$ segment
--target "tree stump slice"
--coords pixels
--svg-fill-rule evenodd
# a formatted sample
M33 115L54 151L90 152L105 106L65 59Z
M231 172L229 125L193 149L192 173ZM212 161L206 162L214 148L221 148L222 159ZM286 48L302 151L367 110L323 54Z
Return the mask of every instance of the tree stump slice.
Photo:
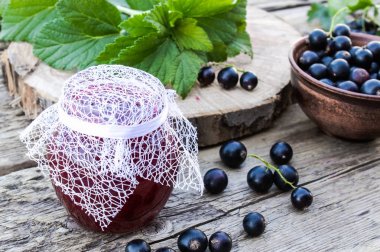
M259 77L259 84L252 92L246 91L239 86L231 90L224 90L215 82L210 86L205 88L195 87L185 100L178 98L178 103L185 116L198 128L199 146L207 146L216 144L233 138L237 138L253 134L271 126L274 120L291 101L290 68L287 57L291 45L300 35L294 28L269 13L248 5L247 29L250 34L254 52L254 60L243 54L229 60L226 64L234 64L237 68L252 71ZM75 72L67 72L54 69L42 62L33 55L31 45L26 43L14 42L9 47L2 55L3 69L10 94L20 98L20 104L29 118L35 118L43 109L58 101L64 82ZM216 67L217 71L222 67Z

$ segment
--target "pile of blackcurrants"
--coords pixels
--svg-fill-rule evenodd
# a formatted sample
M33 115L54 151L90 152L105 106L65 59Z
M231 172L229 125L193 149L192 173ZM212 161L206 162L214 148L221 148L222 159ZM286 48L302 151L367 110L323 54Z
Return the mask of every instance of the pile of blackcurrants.
M234 88L237 84L239 80L239 75L237 69L233 67L225 67L218 72L217 78L218 82L222 88L228 90ZM198 81L201 87L209 86L215 79L215 73L214 69L210 66L206 66L201 68L198 74ZM243 89L250 91L256 87L258 83L258 79L256 75L252 72L246 71L241 75L240 80L240 84Z
M250 188L259 193L267 193L274 183L279 190L286 191L293 189L291 196L291 202L296 209L303 210L307 208L312 204L313 198L312 194L307 188L301 187L296 187L298 183L299 177L297 170L293 167L287 164L291 159L293 155L293 151L291 147L288 143L281 141L275 143L270 150L270 156L273 162L280 166L276 167L260 157L252 154L248 155L246 147L240 141L231 140L222 145L219 152L222 162L227 166L231 168L239 168L248 156L255 158L263 162L265 166L254 166L248 173L247 178L247 182ZM194 228L189 228L179 235L177 242L178 247L181 252L205 252L208 246L211 252L230 252L232 248L232 240L229 234L219 231L211 235L209 239L201 230ZM214 168L207 171L204 177L204 185L206 190L211 194L218 194L223 192L226 188L228 184L228 177L225 171L219 168ZM257 212L250 212L243 218L243 228L249 237L255 237L259 236L265 231L266 223L264 216ZM151 248L147 242L141 239L136 239L129 242L124 250L127 252L150 252ZM171 248L163 247L155 251L158 252L171 252L176 251Z
M350 38L351 32L350 28L344 24L337 24L330 35L330 36L324 31L320 29L313 30L308 36L309 50L304 51L298 59L298 63L301 68L314 78L327 85L336 87L345 90L353 92L358 92L369 95L380 95L380 41L372 41L363 47L353 46Z

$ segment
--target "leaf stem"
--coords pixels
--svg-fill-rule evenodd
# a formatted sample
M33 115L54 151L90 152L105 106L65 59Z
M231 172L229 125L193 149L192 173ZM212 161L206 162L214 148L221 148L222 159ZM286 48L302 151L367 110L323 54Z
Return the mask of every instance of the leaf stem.
M332 32L335 25L336 20L337 16L338 16L343 12L349 9L347 8L349 7L344 7L340 9L334 14L334 15L331 22L329 32L329 36L332 37Z
M242 73L246 72L246 70L238 68L232 64L228 64L219 62L215 62L211 63L212 66L216 66L229 67L234 67L237 71Z
M260 161L268 168L273 170L278 173L281 178L285 183L289 185L294 189L297 188L292 184L294 183L289 182L282 174L280 170L275 166L271 164L264 159L257 155L253 154L249 154L248 157L251 157L256 159Z
M125 7L119 5L115 5L117 9L121 12L130 16L132 16L143 13L143 11L135 10Z

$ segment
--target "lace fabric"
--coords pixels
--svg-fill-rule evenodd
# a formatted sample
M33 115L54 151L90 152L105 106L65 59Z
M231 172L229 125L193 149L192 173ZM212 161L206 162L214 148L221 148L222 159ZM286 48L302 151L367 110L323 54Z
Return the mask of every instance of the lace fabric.
M76 74L65 83L63 93L58 103L48 108L23 131L20 137L22 142L26 144L29 157L37 162L39 167L50 176L52 182L66 194L104 229L109 225L124 205L138 184L137 178L139 177L179 189L203 191L203 184L197 158L198 151L196 130L182 114L175 102L175 92L165 89L158 79L140 70L118 65L101 65L89 68Z

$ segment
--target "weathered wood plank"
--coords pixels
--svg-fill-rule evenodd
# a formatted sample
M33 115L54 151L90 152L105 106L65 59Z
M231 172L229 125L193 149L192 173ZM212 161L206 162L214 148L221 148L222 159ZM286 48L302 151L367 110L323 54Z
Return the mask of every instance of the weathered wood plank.
M30 160L25 156L26 149L22 143L19 140L18 136L22 129L23 129L31 122L24 115L23 111L15 105L11 106L12 100L8 94L7 90L3 84L4 80L1 74L0 77L0 176L1 176L20 169L34 166L36 164Z
M316 2L319 3L328 2L325 0L285 0L281 1L275 0L248 0L248 4L251 5L261 8L268 11L274 11L283 9L296 8L294 7L308 6L311 4Z
M229 139L253 134L271 126L274 120L290 102L291 90L288 84L290 79L289 63L287 57L290 46L301 35L294 28L265 11L249 6L247 12L247 30L250 34L255 55L253 60L248 56L240 55L227 62L239 68L255 72L259 79L259 86L252 92L247 92L240 87L226 91L219 86L216 81L210 86L206 88L195 87L186 99L177 99L178 104L184 114L198 129L199 146L209 146ZM47 105L57 101L61 93L63 83L72 73L55 70L40 62L32 55L32 47L24 43L12 43L7 52L9 60L4 63L11 62L11 67L14 71L8 74L9 84L22 98L22 105L27 115L33 118Z
M299 183L307 183L317 197L311 212L297 217L289 205L288 194L281 194L273 187L269 194L261 195L253 193L245 183L247 169L258 163L250 158L239 171L226 169L230 183L224 194L216 196L206 195L195 199L187 193L175 192L158 218L150 225L138 232L128 235L102 235L84 231L77 227L59 204L49 183L43 179L38 169L29 169L9 174L0 178L0 218L5 221L0 222L0 247L17 251L29 250L33 251L68 250L120 251L127 241L135 237L142 237L154 243L164 240L162 244L170 244L178 233L191 226L201 226L208 234L220 227L232 233L236 244L235 251L250 251L238 249L252 246L264 250L272 243L279 243L281 235L287 236L284 248L291 249L293 245L299 245L297 238L287 232L293 232L291 222L297 223L297 235L305 231L301 224L306 218L315 221L308 233L317 232L310 237L318 235L325 238L317 241L316 248L323 249L323 244L331 233L322 228L317 230L315 226L319 224L318 214L325 214L331 218L328 214L333 206L337 207L336 211L342 212L341 221L352 216L350 210L354 205L346 204L338 195L351 195L352 204L357 204L353 191L361 192L362 188L366 188L360 174L346 178L353 183L351 188L346 182L338 187L341 175L365 167L379 166L380 140L364 143L351 143L326 136L322 133L303 115L298 106L294 104L276 124L274 128L268 131L243 140L250 152L254 152L267 158L270 145L278 139L283 139L291 143L295 151L295 155L292 164L297 167L301 177ZM256 247L255 242L245 238L240 226L242 214L249 210L259 210L264 212L270 222L267 233L261 240L260 246ZM200 151L200 159L202 172L214 167L223 167L218 158L218 147ZM344 225L339 227L339 232L346 235L348 240L351 226L347 225L348 229L344 232ZM378 206L378 198L371 196L372 201L359 206L365 208L371 203ZM371 169L371 175L374 180L379 176L378 169ZM290 214L283 221L274 223L277 218ZM362 178L369 178L368 183L377 184L366 174ZM368 229L367 237L372 237L373 229ZM332 187L331 198L325 191ZM361 187L357 186L356 178L363 183ZM226 224L231 223L231 229L223 226L222 222ZM344 246L337 238L336 245ZM378 211L373 211L370 216L376 215ZM374 196L379 189L374 188ZM272 244L274 248L278 245Z

